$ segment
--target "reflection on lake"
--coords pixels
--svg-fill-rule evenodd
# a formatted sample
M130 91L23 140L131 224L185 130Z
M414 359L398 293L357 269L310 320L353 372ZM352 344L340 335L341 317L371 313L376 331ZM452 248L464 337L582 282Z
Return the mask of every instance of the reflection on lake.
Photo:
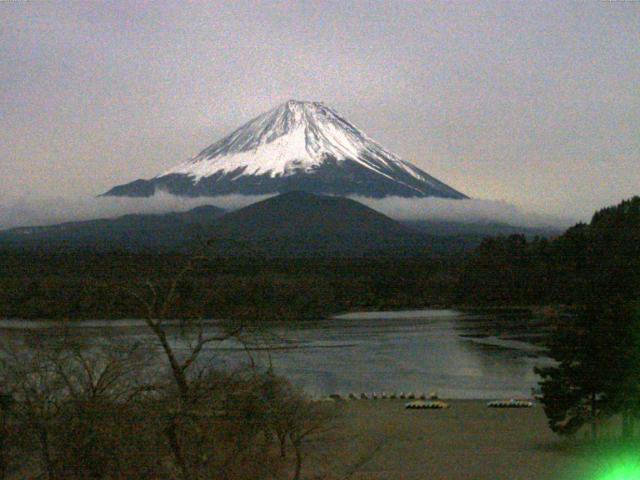
M256 349L250 353L253 359L263 365L271 363L276 372L287 377L313 395L356 392L436 392L443 398L493 398L527 396L538 381L532 367L550 362L533 342L544 327L539 321L524 312L510 312L506 314L476 314L445 310L422 310L418 311L353 313L321 321L293 325L269 324L256 336L256 345L270 350ZM143 340L149 336L141 321L130 320L118 322L95 321L78 325L85 332L108 332L113 335L123 335L129 339ZM237 342L227 341L207 348L204 358L232 367L248 360L247 352ZM2 321L0 325L3 336L21 335L27 330L46 328L50 324L43 322ZM179 337L174 337L174 342L180 343Z

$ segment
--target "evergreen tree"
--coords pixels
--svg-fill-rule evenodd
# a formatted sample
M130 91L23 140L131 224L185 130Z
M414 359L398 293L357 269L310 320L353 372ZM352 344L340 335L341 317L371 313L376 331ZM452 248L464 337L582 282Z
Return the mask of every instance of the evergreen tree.
M622 417L622 437L627 439L633 434L635 417L640 413L640 312L637 301L622 305L617 305L612 315L617 321L612 330L616 336L615 344L612 345L611 354L615 355L617 369L610 371L606 388L608 401L607 408L611 413L620 413Z
M543 403L551 428L558 433L573 433L587 421L592 421L594 437L596 433L596 419L619 413L623 418L623 437L632 434L634 416L640 412L640 321L638 311L640 287L640 198L636 197L617 206L598 211L594 216L590 225L569 231L557 244L561 247L566 259L575 259L576 274L571 297L584 306L579 314L559 322L549 344L550 356L557 362L557 366L535 369L542 378Z
M597 419L611 411L605 408L607 391L610 385L611 363L614 358L610 353L610 339L605 322L601 322L600 312L590 308L586 308L577 315L565 318L559 321L549 343L549 355L557 362L556 366L536 368L536 372L541 376L542 401L551 429L560 434L573 434L583 425L590 422L592 426L592 436L597 436Z

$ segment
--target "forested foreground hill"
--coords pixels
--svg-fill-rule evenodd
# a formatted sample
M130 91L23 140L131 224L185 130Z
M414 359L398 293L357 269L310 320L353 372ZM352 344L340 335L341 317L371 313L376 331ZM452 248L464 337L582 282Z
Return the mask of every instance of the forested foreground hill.
M629 298L640 290L640 198L636 197L596 213L590 223L576 225L554 239L537 238L530 240L520 234L487 238L467 256L435 256L428 252L400 257L383 252L378 255L361 256L277 258L255 255L193 257L185 254L147 254L128 252L65 251L57 253L37 253L33 251L0 250L0 318L136 318L146 314L141 299L151 299L153 287L160 298L176 283L177 294L171 303L170 315L177 317L230 317L263 320L316 319L333 313L357 309L401 309L441 306L512 306L557 304L580 305L593 301L594 294L604 299Z
M640 197L635 197L619 204L596 212L589 224L578 224L553 240L539 238L529 242L521 235L485 239L466 261L461 273L454 301L458 303L499 305L508 304L583 304L586 300L585 295L593 296L595 291L604 298L627 297L640 290Z

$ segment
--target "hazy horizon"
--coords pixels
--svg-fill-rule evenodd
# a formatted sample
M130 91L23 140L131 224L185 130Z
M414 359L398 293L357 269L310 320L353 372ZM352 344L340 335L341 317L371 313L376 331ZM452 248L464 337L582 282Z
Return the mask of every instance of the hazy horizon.
M545 216L587 221L593 211L640 193L640 100L636 90L640 82L640 4L631 2L571 3L487 3L425 4L398 2L331 2L229 3L129 2L104 3L54 2L0 2L0 48L3 113L0 117L0 208L16 207L11 215L20 215L20 208L57 197L72 210L115 185L155 175L192 156L243 123L290 98L324 101L388 149L474 199Z

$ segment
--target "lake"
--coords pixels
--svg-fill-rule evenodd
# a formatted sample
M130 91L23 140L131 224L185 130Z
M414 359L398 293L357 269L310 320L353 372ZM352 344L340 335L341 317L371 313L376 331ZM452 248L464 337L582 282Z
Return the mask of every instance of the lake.
M525 311L465 312L450 310L419 310L415 311L350 313L319 321L294 324L268 324L254 337L255 347L250 353L252 358L261 365L271 364L276 372L285 376L314 397L336 393L391 392L437 393L441 398L471 399L491 399L529 396L538 379L533 370L534 365L546 365L550 363L542 348L537 345L546 328L542 320ZM78 331L122 335L129 339L145 339L148 335L140 320L83 322L77 325ZM249 357L243 346L232 340L206 348L204 355L206 359L233 368L247 361ZM50 322L1 321L0 328L3 336L19 336L28 331L48 329ZM178 346L182 343L177 336L172 339Z

